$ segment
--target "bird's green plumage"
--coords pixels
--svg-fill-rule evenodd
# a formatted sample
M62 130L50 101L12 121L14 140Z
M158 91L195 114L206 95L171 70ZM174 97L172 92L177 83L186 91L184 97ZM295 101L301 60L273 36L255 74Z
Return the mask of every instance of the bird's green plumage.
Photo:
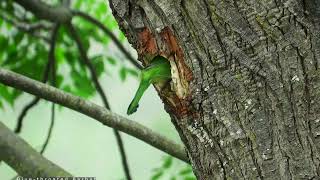
M139 88L136 92L136 93L127 110L128 115L132 114L137 111L138 105L139 107L139 102L142 96L151 83L154 83L163 81L167 81L171 79L171 75L170 62L165 58L161 56L156 56L151 62L151 64L147 67L141 71Z

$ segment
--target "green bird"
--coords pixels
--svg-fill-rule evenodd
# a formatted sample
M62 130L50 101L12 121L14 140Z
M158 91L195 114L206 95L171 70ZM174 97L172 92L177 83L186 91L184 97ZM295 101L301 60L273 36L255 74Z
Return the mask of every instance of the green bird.
M140 83L135 95L129 106L127 110L127 114L130 115L137 111L138 105L139 107L139 102L142 96L151 83L165 82L170 80L171 78L171 74L170 61L165 58L161 56L155 56L157 57L153 58L149 66L142 70L140 76Z

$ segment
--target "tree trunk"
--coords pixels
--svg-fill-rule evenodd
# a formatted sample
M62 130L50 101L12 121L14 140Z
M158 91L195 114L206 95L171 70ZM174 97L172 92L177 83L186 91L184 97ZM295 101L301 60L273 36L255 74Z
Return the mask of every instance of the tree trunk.
M110 0L110 5L120 26L139 55L139 59L146 65L150 59L156 55L162 55L170 60L173 79L170 87L160 88L160 85L155 85L185 146L195 174L200 180L220 179L318 179L320 174L320 72L319 67L320 49L320 35L319 31L320 3L315 0L272 0L157 0Z

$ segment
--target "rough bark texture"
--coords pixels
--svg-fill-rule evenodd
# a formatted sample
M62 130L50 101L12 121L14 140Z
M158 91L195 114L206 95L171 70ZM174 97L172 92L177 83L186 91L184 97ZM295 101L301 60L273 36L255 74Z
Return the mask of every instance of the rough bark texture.
M71 177L72 179L72 175L60 167L45 158L22 139L16 135L0 121L0 158L11 167L20 175L24 177Z
M202 180L215 179L306 179L319 178L320 122L320 79L319 60L320 36L319 32L320 3L315 0L225 0L109 0L113 12L120 26L138 53L141 61L148 65L148 59L159 54L169 58L175 75L171 87L158 92L184 143L197 178Z

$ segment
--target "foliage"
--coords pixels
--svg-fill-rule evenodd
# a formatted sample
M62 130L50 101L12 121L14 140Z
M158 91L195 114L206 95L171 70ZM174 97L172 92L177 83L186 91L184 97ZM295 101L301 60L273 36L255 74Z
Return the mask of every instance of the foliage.
M178 160L172 158L174 157L169 156L165 156L162 161L162 163L160 167L154 169L152 177L149 179L154 180L168 180L166 179L175 180L196 180L196 178L193 173L192 170L191 166L181 162Z
M39 23L39 20L30 13L25 11L11 1L2 1L0 5L0 66L9 69L37 80L43 79L43 72L47 63L49 47L47 40L50 39L51 34L52 24L40 21L51 28L49 29L39 29L32 33L23 31L11 22L7 21L7 19L11 20L15 22L27 24ZM90 74L80 58L79 52L74 40L71 37L66 27L62 26L59 30L55 54L57 65L57 87L73 94L86 98L92 97L96 92L93 85ZM97 71L97 75L100 77L105 73L109 76L108 69L114 68L118 68L120 78L124 81L128 75L137 77L137 71L131 68L123 61L118 61L124 57L113 54L106 49L110 47L110 38L98 28L80 17L73 18L73 23L76 27L86 50L92 63ZM93 16L113 31L122 42L126 40L119 28L104 0L76 0L71 6L72 9L79 10ZM5 102L13 106L16 99L22 94L20 91L0 85L0 109ZM46 3L55 5L61 2L57 0L53 1L47 0ZM1 18L1 16L8 18L6 19ZM101 50L97 50L98 46Z

